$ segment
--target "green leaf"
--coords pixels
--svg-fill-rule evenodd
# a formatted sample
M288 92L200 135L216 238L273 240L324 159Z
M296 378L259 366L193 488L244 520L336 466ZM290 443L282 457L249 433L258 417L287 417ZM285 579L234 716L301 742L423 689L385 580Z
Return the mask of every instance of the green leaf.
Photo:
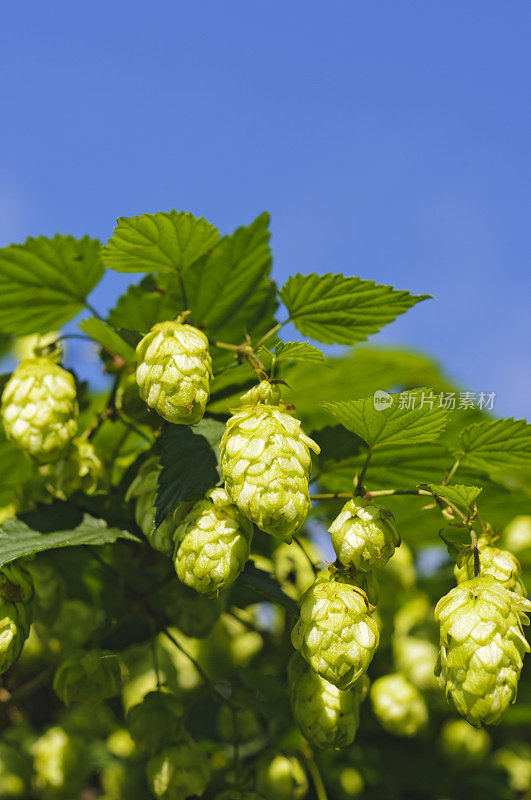
M139 284L130 286L126 292L120 297L115 306L108 315L108 322L116 328L139 331L143 334L147 333L154 324L172 319L185 310L183 303L178 280L171 280L164 289L160 288L152 276L146 276Z
M205 418L195 425L191 426L167 424L161 436L162 450L160 461L162 468L159 478L159 489L156 504L156 525L161 524L167 514L175 509L180 502L202 495L219 482L221 475L218 464L219 458L218 445L226 425L213 419Z
M164 270L181 273L185 272L190 265L210 250L219 239L219 231L203 218L196 218L191 213L172 211L128 217L119 217L113 236L103 250L103 257L106 264L114 270L125 272L148 272Z
M378 393L372 397L342 402L323 403L324 408L346 428L360 437L373 448L384 446L431 442L437 439L445 426L447 414L445 410L437 407L437 399L430 390L420 389L397 394Z
M273 361L277 362L284 361L308 361L316 363L326 363L326 356L320 349L306 342L291 342L277 341L273 353L266 346L261 346L257 352L264 364L270 365Z
M364 341L371 335L419 302L430 297L429 295L415 296L406 291L401 291L360 278L328 273L324 275L313 274L307 275L297 274L289 278L280 291L280 295L289 312L290 320L302 334L327 344L352 344Z
M460 435L462 446L461 461L469 467L483 469L489 472L509 468L522 468L529 467L531 460L531 425L524 420L510 419L489 420L471 425L465 428Z
M449 485L433 484L420 484L421 489L425 486L435 495L441 498L448 500L457 505L467 509L471 507L482 491L482 488L474 486L469 486L458 484Z
M0 250L0 332L23 335L39 332L43 333L60 327L79 313L84 306L88 295L99 281L105 269L100 256L101 246L99 242L88 237L77 239L71 236L57 235L51 239L46 237L28 238L24 244L13 244Z
M108 528L104 522L85 514L81 524L72 530L62 530L51 533L42 533L34 530L19 519L14 518L6 521L0 526L0 567L15 560L48 550L65 547L85 545L101 545L115 542L118 538L139 542L137 537L127 531L114 528Z
M110 352L122 357L126 361L132 361L135 357L135 349L125 341L120 332L104 321L95 317L90 317L79 323L79 328L93 339L99 343Z
M294 615L298 615L299 609L298 604L284 593L278 582L267 573L255 567L253 562L247 562L243 571L237 580L243 584L251 588L268 599L281 605L290 613Z

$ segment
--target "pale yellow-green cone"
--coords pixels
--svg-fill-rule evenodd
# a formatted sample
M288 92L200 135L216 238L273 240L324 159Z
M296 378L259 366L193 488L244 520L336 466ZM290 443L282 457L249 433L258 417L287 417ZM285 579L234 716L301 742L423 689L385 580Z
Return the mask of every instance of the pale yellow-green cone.
M415 585L416 577L415 559L413 553L406 543L402 541L400 546L395 551L392 558L388 561L384 568L382 575L382 580L386 580L385 576L389 576L393 581L393 579L403 588L410 589Z
M89 651L76 651L69 653L56 670L53 685L54 690L60 699L68 706L74 703L87 703L94 705L119 693L121 681L121 670L115 654L107 651L93 650Z
M346 690L352 687L368 668L379 642L378 628L370 612L363 592L345 575L337 574L330 578L318 578L301 599L300 617L292 632L291 639L293 645L309 663L313 670L340 689Z
M261 763L258 768L256 778L256 787L266 800L303 800L308 794L308 781L304 770L300 762L296 757L277 754Z
M305 521L310 505L308 482L311 470L310 448L318 454L320 447L302 432L299 421L269 402L245 405L228 420L220 445L221 466L227 494L244 514L262 530L289 543Z
M482 762L490 749L490 738L485 729L472 727L466 720L459 719L446 721L441 731L440 744L443 754L454 766L465 768Z
M315 574L312 562L317 567L322 565L322 558L317 549L309 539L303 537L297 540L301 542L303 549L295 542L291 544L283 543L276 547L272 555L274 573L284 592L297 601L313 583L315 579Z
M332 536L332 544L339 560L345 566L352 566L363 572L376 568L382 568L392 556L396 547L401 543L392 512L387 509L372 503L364 498L354 497L346 502L342 510L328 529Z
M173 553L174 545L174 537L176 525L170 512L156 529L155 525L156 507L155 506L158 488L158 479L161 469L157 456L152 456L143 462L135 478L130 485L126 495L126 502L135 499L135 519L151 546L168 557Z
M371 686L370 695L373 711L384 730L396 736L411 737L417 735L428 722L428 713L425 701L416 687L412 684L401 674L395 673L378 678Z
M162 418L174 424L195 424L202 418L210 395L210 385L212 378L212 361L209 351L208 339L203 332L192 326L183 323L178 320L159 323L153 326L150 331L139 343L136 348L137 358L136 380L139 387L140 394L150 408L154 408Z
M37 357L24 359L13 373L5 387L2 396L2 417L7 438L15 442L34 459L41 463L49 463L59 459L72 440L77 430L78 422L78 408L75 382L72 375L48 358Z
M517 558L511 552L489 545L481 537L478 542L478 551L480 566L480 576L492 576L506 588L525 597L527 593L525 586L521 578L521 566ZM461 555L454 568L454 573L458 584L475 578L474 553L472 548L466 548Z
M57 726L49 729L35 742L31 748L34 758L35 785L38 792L37 796L46 800L69 800L78 796L84 781L86 774L90 768L86 758L86 747L82 739L68 733L62 728Z
M175 534L175 543L174 564L179 580L199 592L211 597L215 597L231 585L242 571L249 557L252 534L252 526L231 501L223 488L216 488L208 491L203 499L195 504L178 525Z
M64 456L46 469L46 488L51 494L60 499L65 500L75 491L81 490L87 494L94 493L103 480L105 472L103 464L91 443L85 440L78 440L73 442L65 452Z
M219 736L224 741L235 743L245 743L255 739L263 733L263 728L255 712L252 708L233 708L223 703L220 708L217 716L216 725Z
M33 583L28 572L15 564L10 564L3 567L0 571L0 674L8 670L19 657L25 642L29 635L32 619Z
M530 623L523 610L531 610L531 602L509 591L492 577L486 576L461 583L440 600L435 610L435 618L440 622L440 649L437 670L440 686L452 700L460 714L474 725L497 723L510 703L516 699L518 683L524 654L530 650L521 625Z
M504 546L511 551L518 552L531 549L531 515L521 515L514 518L505 529L502 535L502 542Z
M509 780L509 787L514 792L518 792L520 797L524 800L528 800L529 795L524 793L528 793L531 789L531 747L523 743L516 743L510 747L505 747L494 753L493 761L496 765L501 767L507 772Z
M434 673L438 654L437 647L431 642L426 639L414 636L405 636L395 635L392 641L394 662L397 671L403 674L413 685L422 690L437 688L437 680Z
M294 719L303 735L314 748L322 749L346 747L353 742L359 726L359 713L360 705L368 690L368 677L361 677L350 691L342 691L309 668L299 654L295 654L290 661L288 668L291 706Z
M210 779L210 768L208 756L188 735L182 734L179 740L167 746L148 761L146 771L149 788L154 796L166 800L185 800L195 795L202 796Z

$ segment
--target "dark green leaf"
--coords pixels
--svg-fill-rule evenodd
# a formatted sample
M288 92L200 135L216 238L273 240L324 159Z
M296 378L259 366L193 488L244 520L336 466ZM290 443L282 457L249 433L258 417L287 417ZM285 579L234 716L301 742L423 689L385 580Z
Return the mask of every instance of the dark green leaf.
M168 280L165 287L159 287L152 276L146 276L139 284L130 286L126 292L120 297L115 306L109 313L108 322L116 328L134 330L143 334L147 333L154 324L175 318L180 313L185 310L183 303L178 280Z
M447 500L464 508L470 508L482 491L482 488L474 486L468 486L457 484L450 485L432 484L426 484L427 488L436 496Z
M277 581L267 573L255 567L253 562L248 562L238 579L245 585L255 590L266 598L280 604L291 614L297 615L299 611L298 604L284 593Z
M485 470L489 472L504 469L529 467L531 460L531 425L524 420L510 419L488 420L468 426L461 433L462 452L460 460L468 466Z

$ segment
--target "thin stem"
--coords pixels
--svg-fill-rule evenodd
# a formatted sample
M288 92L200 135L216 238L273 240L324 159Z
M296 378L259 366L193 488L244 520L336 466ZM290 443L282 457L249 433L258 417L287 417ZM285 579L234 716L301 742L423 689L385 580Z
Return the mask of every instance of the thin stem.
M357 495L364 495L363 481L364 483L366 473L369 466L373 451L369 449L366 456L365 461L357 479L356 492Z
M261 338L254 346L254 350L256 351L260 345L261 345L277 332L285 325L290 321L286 319L284 322L278 323L264 335Z
M161 686L159 662L155 634L154 630L150 639L150 644L152 652L152 657L156 678L157 690L160 690Z
M314 563L311 557L302 543L298 538L294 537L293 542L296 543L299 548L303 553L310 565L315 575L317 575L319 571L318 567Z
M471 541L473 549L474 561L474 575L477 579L480 575L480 563L478 547L478 542L476 532L470 527L470 533Z
M180 271L178 274L179 283L182 296L182 300L184 309L188 309L188 305L187 296L186 290L183 277Z
M461 460L461 456L457 458L457 459L453 465L445 479L442 483L442 485L448 485L452 479L460 464Z
M103 319L99 313L89 302L85 300L85 306L92 314L92 315L101 320Z
M71 334L63 334L55 340L56 343L62 341L72 339L78 339L87 341L92 342L93 340L91 337L85 334L69 333Z
M353 492L343 493L335 492L337 493L324 493L310 494L310 500L323 500L344 499L348 499L354 496Z
M316 791L317 800L328 800L325 786L312 753L304 752L303 754Z

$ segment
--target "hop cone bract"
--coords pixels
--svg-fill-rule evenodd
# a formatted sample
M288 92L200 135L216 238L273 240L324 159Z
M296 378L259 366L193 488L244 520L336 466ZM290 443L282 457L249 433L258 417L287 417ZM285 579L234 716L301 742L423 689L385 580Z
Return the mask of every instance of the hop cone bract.
M6 671L19 657L30 630L32 619L33 584L30 576L26 571L15 564L4 566L0 571L0 674Z
M414 686L401 674L390 674L377 679L372 685L370 694L373 710L383 728L390 733L399 736L414 736L427 724L428 718L427 708L424 700L418 689Z
M361 675L365 673L379 643L378 628L368 609L366 598L361 590L353 584L347 576L336 576L332 579L318 578L301 599L300 618L293 629L291 638L294 647L299 650L315 672L340 689L346 690L352 687Z
M256 789L268 800L301 800L308 794L308 781L304 770L300 762L296 757L277 754L259 765L256 778Z
M58 460L75 435L78 423L78 406L76 398L76 388L73 376L48 358L36 357L24 359L13 373L6 385L2 397L2 414L6 436L16 443L37 461L47 463Z
M252 534L252 526L231 501L223 488L210 489L204 497L194 505L177 526L175 537L176 544L174 557L175 569L180 580L198 592L214 597L231 585L243 569L249 557Z
M195 795L202 796L210 778L210 768L207 754L188 736L184 733L179 739L168 745L161 751L149 760L146 769L148 784L155 797L167 800L184 800Z
M53 684L54 690L58 696L67 706L73 703L88 703L94 705L119 693L121 678L121 671L115 655L106 651L93 650L85 651L71 652L61 663L56 671Z
M261 529L289 543L305 521L310 505L308 484L311 467L310 449L317 453L321 450L316 443L302 432L300 422L281 410L277 405L261 403L245 405L229 419L220 444L221 465L227 494L244 514Z
M126 500L135 499L135 518L137 523L153 548L168 556L173 553L175 526L171 513L167 515L159 526L155 528L156 505L158 479L161 469L157 457L153 456L147 459L141 466L135 478L130 485L126 495Z
M525 597L527 593L521 577L521 567L519 561L510 551L491 546L480 538L478 542L478 552L480 567L480 575L493 577L506 588ZM467 548L462 554L454 568L454 573L458 584L475 578L474 553L472 548Z
M355 497L346 502L342 510L328 530L332 535L332 544L339 560L345 566L353 566L358 570L365 572L375 567L380 568L385 565L400 542L393 515L388 509L373 504L362 498Z
M195 424L202 418L210 395L210 384L212 377L212 362L208 347L208 340L204 333L191 325L184 324L178 320L154 324L150 331L139 343L136 348L137 360L136 378L141 396L150 408L154 408L161 417L174 424Z
M309 668L297 653L290 662L289 669L290 701L294 718L302 733L312 746L321 749L346 747L353 742L359 726L359 708L368 688L368 680L365 676L361 677L350 691L342 691Z
M522 610L531 610L531 603L506 589L492 577L486 576L461 583L440 600L435 610L435 617L440 621L440 650L437 668L440 684L454 703L458 711L473 725L497 723L509 704L516 699L518 682L524 655L530 648L523 634L522 625L530 622Z
M73 442L65 453L63 457L50 466L46 476L46 487L49 492L60 499L65 500L75 491L81 489L87 494L95 492L104 476L104 467L93 446L89 441L79 440Z

